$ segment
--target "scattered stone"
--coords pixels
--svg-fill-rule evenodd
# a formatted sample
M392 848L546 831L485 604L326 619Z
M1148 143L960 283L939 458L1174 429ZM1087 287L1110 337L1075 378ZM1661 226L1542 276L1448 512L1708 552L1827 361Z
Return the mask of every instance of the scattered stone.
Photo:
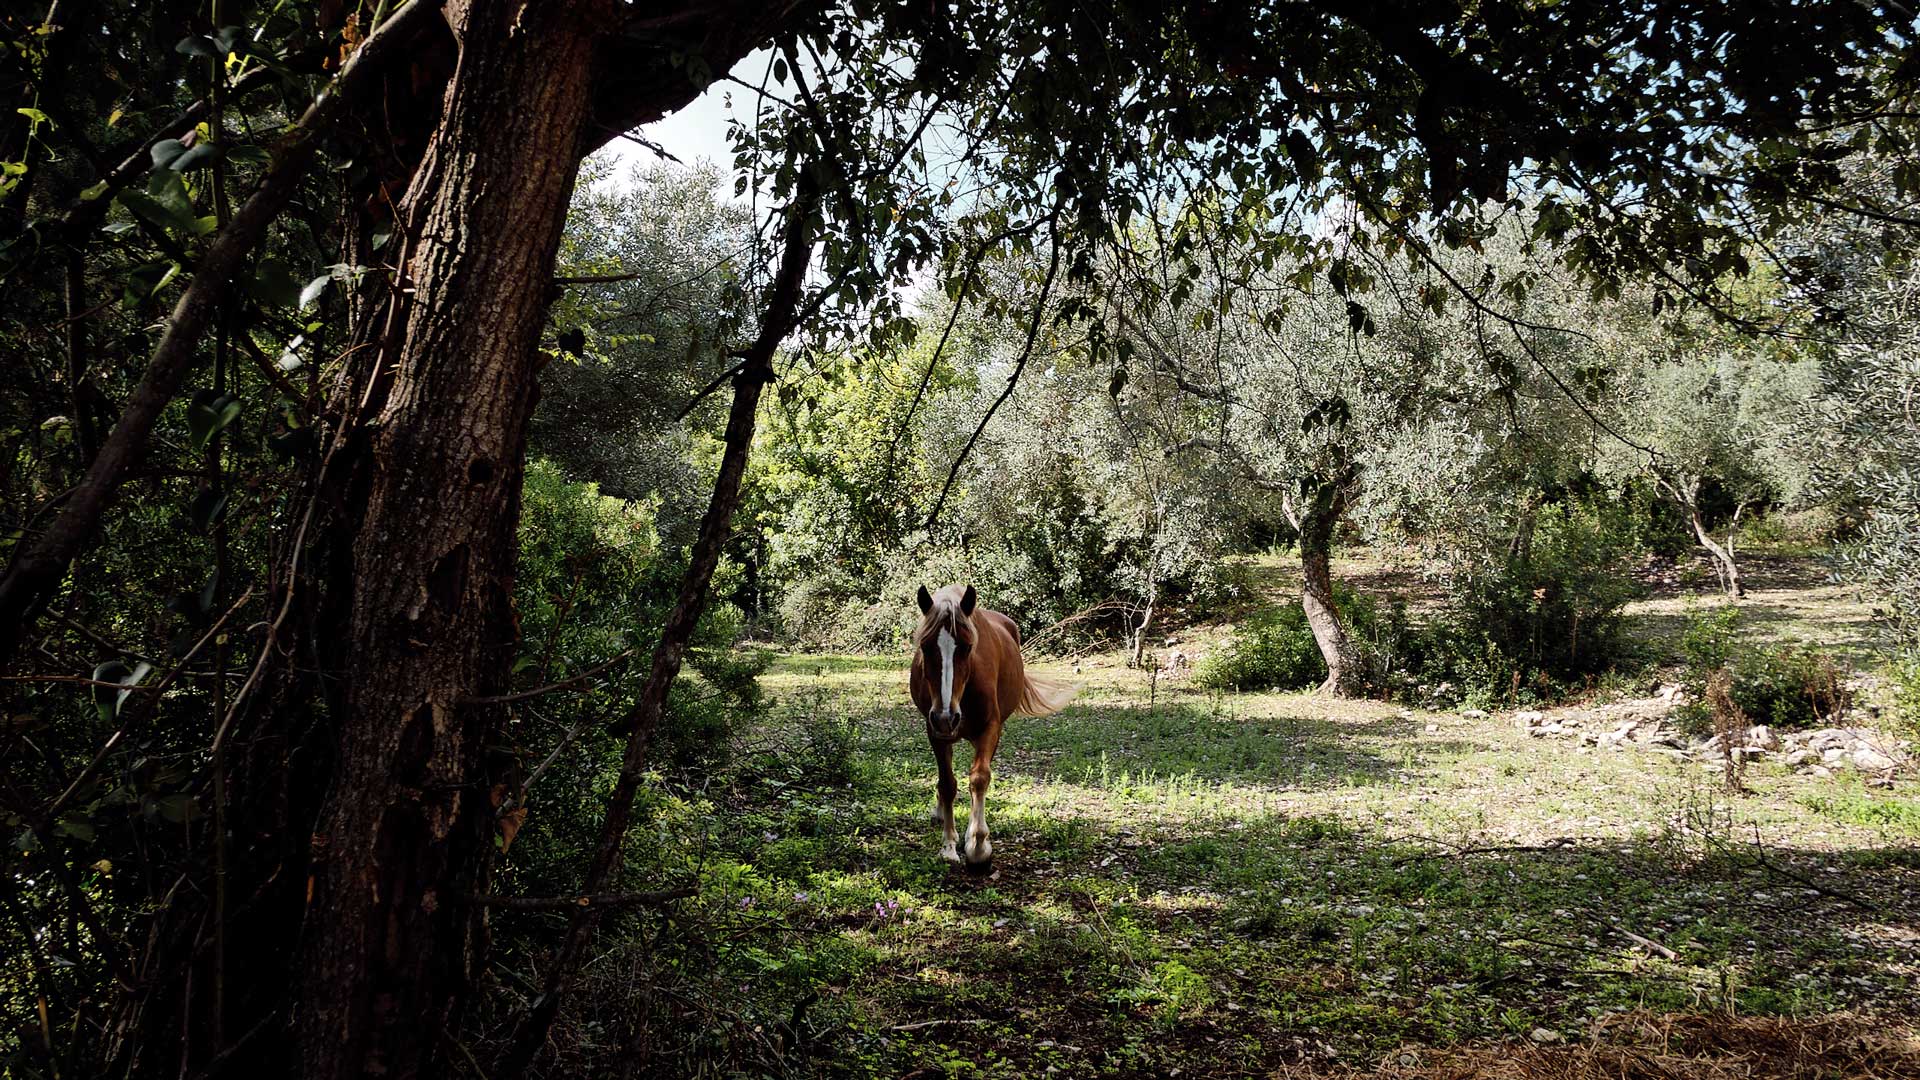
M1556 1044L1564 1041L1564 1036L1559 1032L1541 1027L1535 1027L1528 1036L1533 1041L1540 1044Z
M1860 746L1852 750L1850 755L1852 764L1861 770L1873 772L1883 772L1892 770L1898 763L1890 756L1872 747Z
M1831 767L1841 765L1847 762L1848 758L1847 749L1836 746L1822 750L1822 764Z
M1537 710L1524 710L1513 713L1513 718L1517 726L1523 730L1543 723L1545 719L1543 713Z
M1791 751L1783 759L1783 763L1790 768L1798 768L1811 762L1817 762L1822 758L1819 753L1805 747Z
M1473 720L1486 719L1490 714L1485 710L1474 708L1469 708L1460 710L1460 715L1464 718Z
M1853 734L1845 729L1829 728L1807 733L1806 744L1810 749L1824 752L1831 749L1845 749L1854 739Z
M1425 732L1429 734L1436 733L1439 729L1438 724L1429 722L1424 727Z

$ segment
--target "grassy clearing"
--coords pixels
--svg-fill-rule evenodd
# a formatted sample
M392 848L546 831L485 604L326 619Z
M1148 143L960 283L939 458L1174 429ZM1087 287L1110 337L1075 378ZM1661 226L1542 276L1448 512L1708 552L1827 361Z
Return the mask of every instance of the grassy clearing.
M793 1074L873 1076L1236 1076L1405 1065L1406 1057L1487 1072L1505 1044L1533 1053L1680 1012L1714 1019L1866 1017L1902 1033L1920 1012L1920 804L1909 786L1876 790L1843 775L1819 780L1762 764L1748 770L1749 795L1727 795L1714 771L1652 751L1595 752L1567 740L1530 739L1502 715L1479 719L1298 695L1208 693L1098 657L1040 667L1080 684L1081 696L1059 717L1010 722L989 806L998 874L976 882L936 858L932 759L905 694L904 657L788 656L762 680L778 704L724 773L696 794L657 805L658 838L700 836L683 855L705 882L699 907L711 942L700 973L732 994L734 1039L758 1040ZM1814 625L1852 618L1846 605L1813 597ZM1854 1070L1828 1061L1805 1075Z
M710 823L701 858L717 917L754 929L715 957L758 1009L792 1020L792 1045L798 1070L877 1075L1142 1075L1181 1067L1187 1075L1247 1075L1293 1062L1375 1063L1397 1047L1565 1036L1577 1040L1597 1017L1637 1009L1810 1017L1841 1011L1910 1017L1920 972L1920 803L1908 796L1755 768L1749 797L1726 797L1702 768L1653 753L1586 753L1561 741L1530 740L1504 723L1289 695L1200 696L1106 663L1081 669L1084 697L1059 718L1015 721L1002 748L991 806L998 876L975 883L935 858L931 762L894 658L783 659L765 681L782 704L751 752L699 813Z

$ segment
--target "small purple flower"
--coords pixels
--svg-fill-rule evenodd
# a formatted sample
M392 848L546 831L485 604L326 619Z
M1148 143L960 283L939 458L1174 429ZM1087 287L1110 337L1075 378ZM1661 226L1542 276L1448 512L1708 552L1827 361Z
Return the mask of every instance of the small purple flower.
M754 903L754 898L750 896L741 899L738 904L740 910L745 911L751 908Z
M804 891L798 891L793 894L793 899L797 902L806 902L810 895Z
M778 835L771 831L763 831L763 841L767 843L773 843L779 839Z

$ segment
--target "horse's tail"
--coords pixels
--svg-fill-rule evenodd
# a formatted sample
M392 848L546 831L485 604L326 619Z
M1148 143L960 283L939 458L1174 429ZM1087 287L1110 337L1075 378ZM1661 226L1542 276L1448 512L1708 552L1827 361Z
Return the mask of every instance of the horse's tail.
M1063 681L1038 677L1029 674L1025 677L1023 690L1014 711L1035 717L1049 716L1062 710L1077 692L1078 687Z

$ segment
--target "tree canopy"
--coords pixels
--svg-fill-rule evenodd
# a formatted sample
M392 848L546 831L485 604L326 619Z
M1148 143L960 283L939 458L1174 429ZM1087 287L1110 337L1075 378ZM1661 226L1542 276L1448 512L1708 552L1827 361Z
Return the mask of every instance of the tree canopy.
M708 597L795 553L735 535L735 512L785 482L813 496L807 528L891 536L1013 516L964 491L969 454L1016 463L1048 512L1027 537L1040 577L1122 583L1141 598L1140 631L1167 579L1197 561L1176 528L1206 505L1204 485L1149 448L1212 439L1222 468L1282 485L1300 521L1314 631L1338 632L1323 559L1369 450L1344 436L1478 425L1480 413L1433 409L1449 397L1591 414L1563 338L1531 305L1543 289L1711 315L1750 331L1782 328L1736 302L1737 282L1765 260L1790 288L1835 273L1834 247L1800 233L1813 218L1911 226L1916 49L1912 15L1897 4L1276 2L1252 4L565 2L99 4L62 0L42 13L6 12L0 72L0 333L10 351L0 425L7 572L0 580L0 665L10 682L3 811L21 862L6 875L3 917L18 931L70 911L77 960L35 972L42 1030L97 1032L57 1051L72 1072L444 1074L464 1024L486 1025L489 1075L518 1075L541 1051L612 899L641 892L623 869L636 805L677 723L700 714L681 668L743 702L752 678L713 653ZM610 194L579 186L589 153L694 100L758 48L770 58L731 164L746 210L685 184ZM589 780L598 821L567 837L564 897L507 895L527 787L583 739L610 763ZM714 477L706 499L683 499L657 530L529 462L530 444L614 494L638 494L673 467ZM563 914L513 942L526 994L499 1016L482 1007L497 909ZM1201 381L1172 343L1231 330L1251 375L1232 391L1272 422L1238 430L1219 367ZM1048 473L1064 446L1099 447L1117 494ZM958 426L892 438L973 376L978 394ZM866 481L919 454L907 509L866 500ZM537 736L525 702L560 689L595 701ZM1291 382L1252 362L1290 337L1311 355ZM1437 347L1402 312L1446 317L1473 350ZM1046 440L996 444L984 434L995 415L1020 416ZM1103 522L1103 545L1069 550L1049 521ZM939 315L1015 326L1001 337L934 332ZM607 611L563 598L589 578L623 594ZM553 535L619 564L566 566ZM910 347L894 385L862 366ZM976 347L994 363L958 372L944 350ZM1061 409L1016 395L1040 371ZM1366 351L1429 366L1382 377ZM1865 370L1839 351L1827 379L1838 387ZM852 433L822 464L821 425ZM556 667L561 643L605 654ZM916 311L910 286L926 278L940 297ZM1856 182L1865 158L1888 163L1873 185Z

